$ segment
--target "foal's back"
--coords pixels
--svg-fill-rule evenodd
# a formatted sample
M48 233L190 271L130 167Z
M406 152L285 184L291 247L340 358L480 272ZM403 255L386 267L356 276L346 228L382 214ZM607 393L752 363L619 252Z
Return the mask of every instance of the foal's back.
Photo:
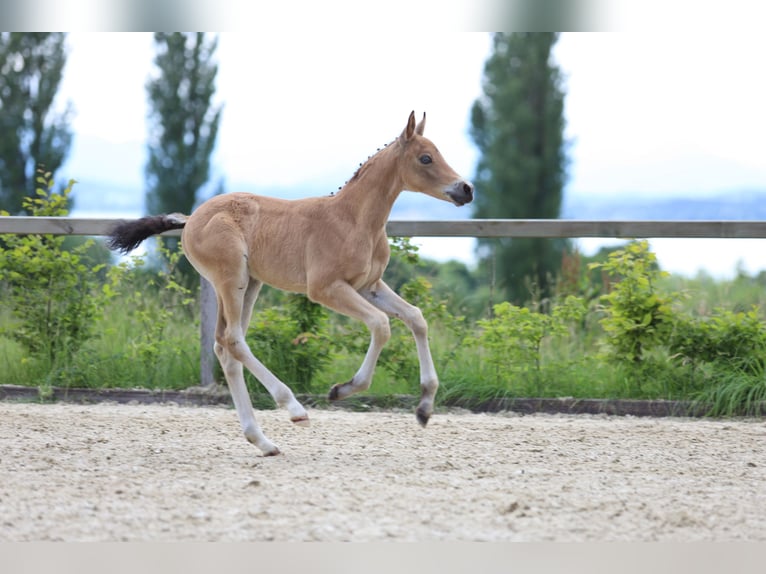
M312 278L326 280L328 273L351 283L368 284L380 278L387 262L389 253L385 233L354 233L357 227L353 217L345 215L333 196L288 200L245 193L232 193L212 198L199 207L189 218L183 232L183 244L186 255L201 274L210 280L227 272L233 281L245 282L251 277L280 289L305 293Z

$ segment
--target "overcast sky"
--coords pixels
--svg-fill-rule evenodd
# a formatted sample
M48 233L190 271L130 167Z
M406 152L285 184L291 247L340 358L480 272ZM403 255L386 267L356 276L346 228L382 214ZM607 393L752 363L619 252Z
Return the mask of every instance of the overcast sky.
M274 187L326 180L340 185L366 156L401 132L410 110L429 113L426 134L439 146L449 163L466 177L472 177L477 155L468 135L470 105L480 94L483 65L490 52L491 40L487 33L416 31L410 33L224 33L219 37L217 99L225 104L215 158L215 174L225 176L228 191L235 191L237 184ZM745 32L655 33L563 33L554 54L565 75L567 135L571 142L568 194L701 194L733 189L766 189L766 165L763 138L766 133L766 77L763 73L766 35ZM152 68L153 50L151 34L70 33L70 50L61 97L72 101L76 111L73 124L76 135L116 143L143 143L147 129L146 80ZM134 158L107 167L122 183L143 183L143 158ZM83 181L100 168L86 157L76 157L76 142L70 175Z
M225 104L215 165L229 182L262 185L288 185L345 174L373 150L399 133L410 110L429 113L427 132L458 171L470 178L477 156L467 133L470 105L481 93L482 68L492 44L487 33L432 33L395 38L383 33L347 34L223 34L220 39L217 99ZM566 76L567 135L572 142L569 191L591 193L705 191L724 188L766 186L766 163L761 142L766 129L766 75L762 73L766 36L749 34L712 34L564 33L554 54ZM143 142L146 134L146 80L152 67L153 48L151 34L73 33L62 97L71 100L76 110L73 126L76 133L114 142Z
M410 111L428 112L428 132L457 170L467 174L474 168L475 151L465 135L470 104L480 94L483 63L489 53L490 37L484 33L432 34L394 40L387 34L368 33L356 35L295 34L287 33L269 35L222 33L217 54L219 73L216 98L225 104L214 162L229 182L276 186L350 175L360 160L400 133ZM153 48L150 34L70 34L71 49L62 94L74 103L76 110L73 126L77 134L97 137L111 142L144 141L146 133L146 79L152 67Z

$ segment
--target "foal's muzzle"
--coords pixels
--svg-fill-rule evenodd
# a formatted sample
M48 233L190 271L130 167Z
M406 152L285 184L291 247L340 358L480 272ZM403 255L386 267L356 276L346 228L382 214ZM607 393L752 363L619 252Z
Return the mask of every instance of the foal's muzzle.
M469 203L473 200L474 187L470 182L462 181L455 181L445 192L452 202L459 206Z

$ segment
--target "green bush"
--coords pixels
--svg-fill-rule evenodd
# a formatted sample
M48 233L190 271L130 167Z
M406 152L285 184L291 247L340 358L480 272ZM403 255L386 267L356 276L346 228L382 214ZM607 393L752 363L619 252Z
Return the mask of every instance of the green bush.
M4 303L10 311L10 320L2 329L3 334L18 342L30 356L47 361L53 369L63 368L77 351L93 336L97 319L109 296L100 289L98 274L104 265L91 263L87 254L94 240L86 241L69 250L64 248L65 236L31 234L6 236L0 246L0 279L5 285ZM64 216L68 214L68 203L74 180L70 181L68 186L59 194L52 191L53 183L50 172L38 172L36 197L24 199L24 208L33 216Z
M657 288L659 279L668 275L657 268L655 254L649 251L648 241L643 240L629 243L625 248L611 252L606 262L590 264L589 269L603 269L614 281L609 292L601 297L604 315L600 322L607 335L608 356L615 360L639 363L647 352L664 343L671 330L672 320L671 305L676 295L662 295Z
M670 351L673 355L691 363L696 367L703 363L722 362L733 369L749 372L761 372L764 367L764 352L766 352L766 327L760 317L759 309L755 307L748 312L734 312L718 308L713 316L707 317L692 317L681 315L675 321L674 328L669 344Z
M580 297L569 296L561 303L553 306L550 314L537 312L505 302L494 305L492 319L478 320L479 331L465 339L469 346L477 349L483 359L485 368L484 375L489 377L497 384L507 384L520 375L533 380L536 384L538 393L542 393L543 340L547 338L561 337L569 334L573 324L581 321L586 311L585 303Z

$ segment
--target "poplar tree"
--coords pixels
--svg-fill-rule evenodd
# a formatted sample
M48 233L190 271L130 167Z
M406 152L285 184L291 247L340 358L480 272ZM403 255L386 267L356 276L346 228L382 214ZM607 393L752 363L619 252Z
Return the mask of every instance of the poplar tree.
M156 33L154 37L156 74L146 83L150 103L148 152L149 158L146 167L146 207L149 214L177 212L190 213L195 206L200 191L210 179L210 158L216 142L222 107L212 103L218 67L214 59L218 37L209 38L205 33Z
M474 102L471 112L471 136L479 150L480 156L474 181L477 190L473 215L477 218L559 218L566 175L567 162L564 135L564 94L562 74L550 56L559 34L553 33L498 33L493 35L493 50L484 67L483 95ZM567 242L562 240L516 238L479 239L479 255L481 260L494 266L497 286L509 300L520 304L529 300L533 292L542 297L549 295Z
M65 47L66 33L21 33L1 32L0 37L0 207L13 215L21 213L23 198L35 195L35 173L38 166L43 165L46 172L54 174L59 169L69 152L73 135L68 127L72 109L69 104L61 111L54 111L53 105L62 77L67 57Z

